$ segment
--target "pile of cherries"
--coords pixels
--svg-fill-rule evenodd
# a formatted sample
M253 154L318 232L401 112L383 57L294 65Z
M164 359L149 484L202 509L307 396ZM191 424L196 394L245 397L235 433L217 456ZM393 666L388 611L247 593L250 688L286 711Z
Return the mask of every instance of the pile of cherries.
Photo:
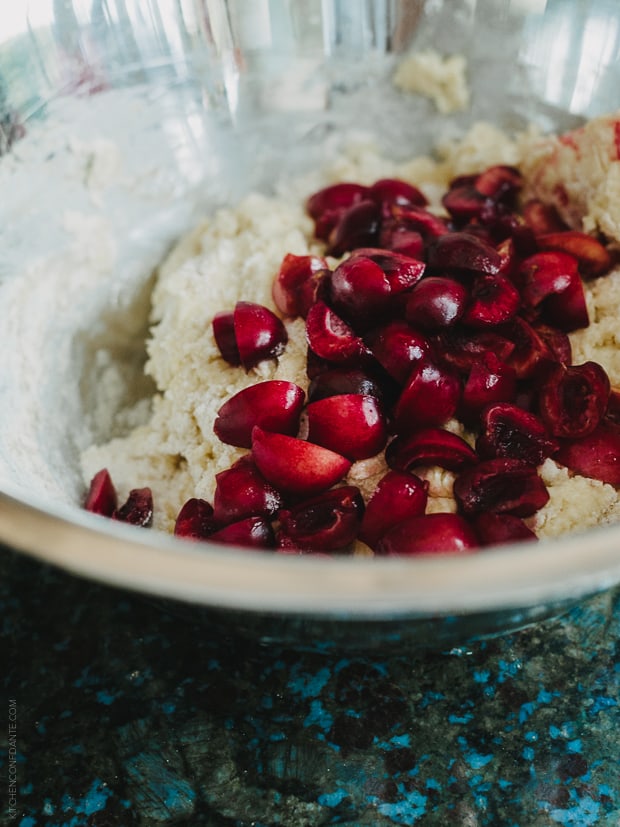
M308 392L288 381L262 381L236 393L220 408L213 429L222 442L249 450L237 463L217 475L213 505L196 497L186 502L177 517L176 535L291 553L347 553L359 539L380 555L462 552L497 543L537 539L525 521L545 505L550 497L537 469L548 456L575 473L620 486L620 394L611 388L605 369L595 362L573 365L568 333L589 324L582 280L601 277L613 266L609 252L597 238L567 228L553 208L533 199L519 208L520 172L509 166L493 166L480 174L454 179L442 200L449 219L433 214L420 190L397 179L383 179L370 186L341 182L313 194L306 205L318 238L326 242L326 255L345 258L332 271L323 257L286 255L272 287L275 304L283 317L303 317L306 323ZM288 344L283 321L266 307L243 301L213 319L213 333L224 360L247 371L264 359L277 358ZM93 478L86 509L145 526L153 519L150 489L135 489L121 508L106 470ZM429 486L415 471L437 466L455 473L453 493L458 513L426 513ZM341 484L353 463L383 453L389 468L366 505L357 486ZM456 417L475 438L475 448L445 425Z

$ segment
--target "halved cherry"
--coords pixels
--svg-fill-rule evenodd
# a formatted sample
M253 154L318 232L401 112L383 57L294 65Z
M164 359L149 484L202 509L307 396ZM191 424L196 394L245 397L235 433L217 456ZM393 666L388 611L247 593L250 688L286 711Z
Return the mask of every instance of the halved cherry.
M423 258L425 249L424 240L420 232L409 227L406 222L397 220L392 217L383 221L381 227L379 235L379 242L380 248L419 260Z
M578 278L573 281L562 294L550 295L546 301L544 311L545 318L553 325L566 333L587 327L590 323L582 280Z
M288 253L284 258L277 276L273 283L272 293L275 305L284 314L290 316L306 316L309 309L315 301L319 282L325 275L327 268L327 262L321 257L308 255L299 256Z
M478 176L475 181L475 188L483 195L496 201L511 201L523 185L523 180L521 174L517 168L509 165L495 165L488 168Z
M408 296L406 308L406 318L409 323L425 330L437 329L454 325L463 315L468 297L468 291L464 285L452 278L436 276L423 279L416 285Z
M423 193L416 187L400 179L385 178L376 181L370 188L369 194L372 199L381 204L395 204L425 206L428 202Z
M498 275L494 276L485 274L476 277L472 285L468 304L462 315L462 320L465 324L478 328L494 326L507 322L515 316L521 304L521 298L518 291L509 279Z
M559 450L553 458L556 462L583 476L601 481L616 486L620 486L620 425L604 419L594 431L584 437L563 442Z
M559 232L548 232L538 236L537 241L540 250L549 250L562 251L572 256L577 260L580 273L586 278L591 278L602 275L612 267L612 259L606 248L595 238L588 234L574 230L568 230Z
M537 472L536 466L519 459L509 458L496 458L481 462L470 469L463 471L455 481L453 491L460 510L467 516L486 512L509 513L521 517L531 516L548 502L549 494L544 483Z
M414 365L408 381L397 403L395 411L396 427L399 432L407 434L418 428L442 424L452 417L457 408L461 392L460 380L450 369L436 364L429 360L422 360Z
M442 197L442 203L445 208L455 220L461 224L479 217L481 213L485 200L485 196L477 190L472 180L458 183L450 188Z
M318 301L311 307L306 320L306 334L309 346L316 355L328 361L336 363L344 363L363 355L367 350L363 342L345 321L322 301Z
M384 397L383 391L379 383L364 371L357 369L334 368L321 373L312 380L308 390L308 399L310 403L329 397L341 394L360 394L373 396L380 400Z
M482 429L475 444L479 454L484 457L511 457L524 460L534 465L540 465L546 457L552 456L559 447L558 442L551 438L545 426L539 417L513 404L500 403L488 406L482 414Z
M256 303L240 301L236 303L233 315L234 331L241 363L247 371L263 360L274 358L282 353L288 340L287 332L281 320L269 309Z
M538 541L537 536L525 523L522 519L511 514L499 514L488 512L476 517L473 524L482 546L486 546L526 541Z
M445 220L435 215L423 207L411 206L407 206L395 204L391 208L391 217L401 228L415 231L420 233L424 239L429 239L438 238L449 232L448 226Z
M313 194L307 201L307 211L315 222L315 235L326 242L330 235L344 214L349 208L363 200L368 199L370 189L360 184L348 182L340 182L324 188Z
M125 503L114 511L112 515L113 519L138 526L147 527L151 527L153 516L153 499L151 489L147 487L131 490Z
M509 279L515 283L515 272L520 262L520 258L517 252L515 241L512 237L508 237L498 244L496 248L501 261L498 275Z
M236 393L221 406L214 421L213 430L222 442L235 446L250 448L252 443L252 428L257 425L266 430L295 436L299 426L299 421L305 398L304 391L294 383L277 380L270 380L252 385Z
M535 254L522 262L519 273L519 279L522 286L522 294L526 303L533 307L537 307L541 302L549 296L564 292L575 279L579 279L577 258L564 252L550 251Z
M357 535L364 510L364 503L358 488L352 485L335 488L301 503L288 510L283 510L279 512L280 527L278 533L278 544L285 548L294 548L304 551L332 551L344 548L354 541Z
M443 270L447 269L471 271L493 275L497 274L501 265L501 259L494 247L469 232L451 232L436 238L429 247L428 254L428 262L429 266Z
M391 293L397 294L412 287L422 278L426 266L424 262L400 253L379 248L360 248L352 251L351 258L363 257L371 260L381 268L389 282Z
M212 323L212 327L215 340L221 355L228 363L234 366L239 366L241 362L235 334L233 312L229 311L223 311L217 313L214 317Z
M579 275L577 259L567 253L558 251L549 251L535 254L524 261L519 269L519 276L522 286L522 296L525 302L533 307L542 306L547 320L562 331L569 332L587 326L589 322L582 282Z
M468 443L458 435L441 428L434 427L417 430L407 437L399 436L390 443L386 451L386 461L391 468L400 471L411 471L420 466L437 466L451 470L460 470L478 461L478 456Z
M539 395L540 414L552 434L557 437L573 439L588 435L598 426L606 412L610 393L610 380L604 368L597 363L589 361L581 365L566 366L558 364L548 371Z
M341 216L329 235L328 254L337 257L358 247L374 246L377 242L380 228L381 211L379 206L372 200L364 200L348 208Z
M174 531L176 536L194 540L204 540L219 528L214 516L214 509L206 500L198 498L191 498L185 502L177 516Z
M292 437L268 432L256 427L253 432L252 456L263 477L285 495L310 496L320 493L332 486L347 474L351 466L351 462L343 456L316 444Z
M471 422L488 405L499 402L510 402L515 399L516 391L516 374L514 369L499 359L492 350L482 354L479 360L473 363L471 370L463 388L460 410L461 415L466 421Z
M509 238L513 238L519 234L523 226L519 217L513 213L508 211L506 205L501 199L498 201L488 198L484 202L479 220L480 226L487 230L488 235L484 237L493 247ZM469 225L466 229L470 231ZM532 253L536 250L532 248Z
M394 321L367 336L367 341L374 356L391 377L403 384L410 374L414 364L429 356L430 352L430 344L424 336L404 322Z
M556 208L552 205L544 203L537 199L532 199L523 204L523 216L525 221L531 228L536 235L566 231L568 227L561 218Z
M205 539L209 541L235 545L248 548L273 549L276 544L273 529L269 522L260 516L251 516L230 524L219 529Z
M329 397L312 403L307 407L308 429L308 440L343 455L353 461L369 458L383 449L387 439L387 423L380 404L374 396L355 394L343 394Z
M459 327L455 328L447 328L436 333L429 337L435 350L443 362L452 366L461 372L468 373L487 353L492 352L502 361L506 363L516 349L515 343L505 333L515 334L509 322L506 332L502 329L501 335L497 330L467 330Z
M376 554L391 556L454 553L469 553L479 547L479 540L473 528L461 515L449 513L434 513L411 517L397 524L380 539L376 546Z
M369 188L360 184L348 182L340 182L321 189L312 195L307 202L307 211L312 218L317 219L327 211L344 210L369 197Z
M555 327L538 322L535 322L531 325L536 333L548 347L556 361L562 364L569 365L572 361L572 348L570 339L567 333Z
M312 349L308 346L306 356L306 375L312 381L324 373L335 368L334 364L326 360L314 353ZM343 367L338 369L344 369Z
M104 468L95 474L90 483L89 490L86 497L84 507L87 511L107 517L111 517L117 506L117 493L108 470Z
M370 258L358 254L350 257L340 264L331 274L330 291L331 302L335 311L353 324L358 329L374 322L387 312L391 299L391 286L382 268Z
M533 327L520 316L516 316L509 322L500 328L502 334L513 342L514 348L510 354L505 360L515 371L517 379L529 378L535 374L540 365L549 361L553 361L553 354L543 339L538 334Z
M232 467L217 474L213 509L214 519L221 525L237 521L252 516L259 516L272 519L281 507L283 502L281 494L260 474L250 455L246 455L238 460Z
M367 504L362 521L360 533L360 539L374 549L379 539L398 523L410 517L424 514L428 498L428 483L413 474L392 470L387 473L379 482Z

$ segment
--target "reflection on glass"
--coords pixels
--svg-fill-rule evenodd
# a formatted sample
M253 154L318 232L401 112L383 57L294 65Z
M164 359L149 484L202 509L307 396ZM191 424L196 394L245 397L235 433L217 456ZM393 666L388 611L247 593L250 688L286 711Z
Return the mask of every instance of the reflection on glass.
M578 53L579 57L576 67L576 73L575 86L570 105L571 110L578 111L588 106L589 101L596 96L598 86L607 67L617 59L619 47L618 42L619 29L618 19L606 18L596 16L586 21Z

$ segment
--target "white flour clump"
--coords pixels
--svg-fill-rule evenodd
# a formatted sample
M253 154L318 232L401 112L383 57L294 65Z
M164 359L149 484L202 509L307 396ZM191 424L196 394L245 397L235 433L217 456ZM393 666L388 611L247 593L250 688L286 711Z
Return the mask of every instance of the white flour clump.
M313 237L313 224L303 209L307 194L338 179L369 184L382 177L399 177L421 188L439 212L439 195L453 177L499 163L519 164L533 140L529 134L514 142L490 125L476 125L460 143L441 146L439 162L422 157L401 165L381 158L369 144L360 142L321 174L305 179L286 195L268 197L252 193L234 209L222 209L181 240L159 269L153 298L146 370L157 386L149 421L124 437L86 449L81 459L86 484L101 467L108 467L122 500L131 488L148 484L153 490L155 507L154 526L172 532L178 510L190 496L213 501L216 473L227 468L246 451L223 444L213 433L213 423L220 406L235 393L253 383L271 379L288 380L307 390L305 325L302 319L285 321L290 340L279 359L266 361L249 371L229 366L221 357L213 337L211 322L216 312L232 310L237 300L254 301L275 310L271 295L272 283L285 254L323 254L324 246ZM612 486L573 475L548 459L541 470L552 499L530 522L541 537L548 537L620 518L619 495ZM610 306L620 306L620 272L586 285L592 326L572 335L576 363L590 359L601 362L615 382L620 383L620 361ZM455 511L452 472L430 468L421 474L429 481L429 511ZM354 464L346 481L359 487L367 500L387 469L383 455ZM455 421L446 426L472 441L461 425Z
M523 169L531 195L540 197L554 205L562 217L570 226L590 232L601 232L611 239L620 240L620 112L594 119L580 128L556 137L546 137L532 143L531 150L523 159Z
M434 50L428 50L415 53L403 59L396 70L393 80L395 86L406 92L419 94L432 100L440 113L446 114L467 110L470 100L470 93L466 78L466 61L463 55L442 56Z

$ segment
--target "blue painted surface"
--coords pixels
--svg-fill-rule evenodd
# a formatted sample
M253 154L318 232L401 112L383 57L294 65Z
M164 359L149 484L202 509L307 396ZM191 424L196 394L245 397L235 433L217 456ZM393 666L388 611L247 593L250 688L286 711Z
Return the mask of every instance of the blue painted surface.
M620 823L620 592L610 592L583 602L570 613L521 632L436 653L341 651L331 640L300 649L267 645L215 618L180 618L130 594L84 583L4 551L0 553L0 607L10 668L2 676L6 696L18 700L18 816L7 821L20 827L129 827L148 824L223 827L296 827L333 824L412 825L426 827L448 824L603 827ZM1 771L6 774L7 754L0 754Z

